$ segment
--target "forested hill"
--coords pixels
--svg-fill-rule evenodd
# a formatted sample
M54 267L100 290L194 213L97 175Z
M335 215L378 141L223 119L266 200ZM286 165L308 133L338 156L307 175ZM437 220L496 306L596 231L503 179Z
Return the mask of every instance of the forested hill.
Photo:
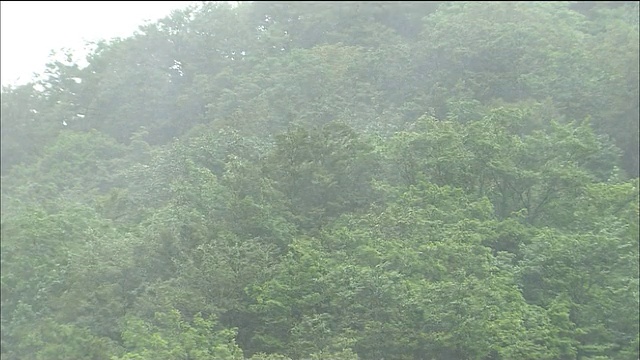
M536 360L634 360L640 358L639 345L639 2L352 2L250 2L233 6L208 1L143 26L132 37L96 43L85 65L52 60L45 73L28 85L2 88L1 139L1 358L11 360L349 359Z

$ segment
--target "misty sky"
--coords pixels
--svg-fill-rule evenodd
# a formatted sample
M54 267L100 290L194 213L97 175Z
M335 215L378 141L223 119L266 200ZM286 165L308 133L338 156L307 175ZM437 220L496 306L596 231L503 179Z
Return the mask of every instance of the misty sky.
M170 14L171 10L184 7L195 2L191 1L81 1L77 2L65 1L0 1L0 30L1 81L2 85L13 84L22 84L28 82L34 72L43 72L51 50L58 50L62 47L80 50L84 47L84 42L117 37L125 37L130 35L147 20L154 21Z

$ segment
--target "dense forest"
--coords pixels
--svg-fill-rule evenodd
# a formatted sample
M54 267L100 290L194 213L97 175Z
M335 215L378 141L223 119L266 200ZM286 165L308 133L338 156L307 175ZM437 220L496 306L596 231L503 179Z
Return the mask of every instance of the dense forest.
M82 66L70 56L52 60L32 83L2 88L1 145L1 359L180 360L238 359L267 360L305 359L636 360L639 355L639 2L359 2L203 2L142 26L130 37L96 42Z

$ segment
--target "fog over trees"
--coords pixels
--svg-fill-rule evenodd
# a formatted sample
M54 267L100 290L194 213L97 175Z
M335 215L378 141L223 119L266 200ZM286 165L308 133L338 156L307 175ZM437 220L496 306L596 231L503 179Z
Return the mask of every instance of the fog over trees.
M1 359L189 360L296 360L300 359L429 360L634 360L639 358L639 2L348 2L203 2L142 27L131 37L99 42L87 58L88 66L52 60L45 73L29 84L1 89Z

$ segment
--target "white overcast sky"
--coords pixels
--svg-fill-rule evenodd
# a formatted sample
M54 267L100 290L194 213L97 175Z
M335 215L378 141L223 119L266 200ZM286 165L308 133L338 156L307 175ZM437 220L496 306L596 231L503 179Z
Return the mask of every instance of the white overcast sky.
M196 2L192 1L0 1L0 8L0 47L1 85L26 83L31 79L34 72L39 73L43 72L51 50L58 50L62 48L83 49L85 41L131 36L135 30L147 20L155 21L170 14L172 10L185 7Z

